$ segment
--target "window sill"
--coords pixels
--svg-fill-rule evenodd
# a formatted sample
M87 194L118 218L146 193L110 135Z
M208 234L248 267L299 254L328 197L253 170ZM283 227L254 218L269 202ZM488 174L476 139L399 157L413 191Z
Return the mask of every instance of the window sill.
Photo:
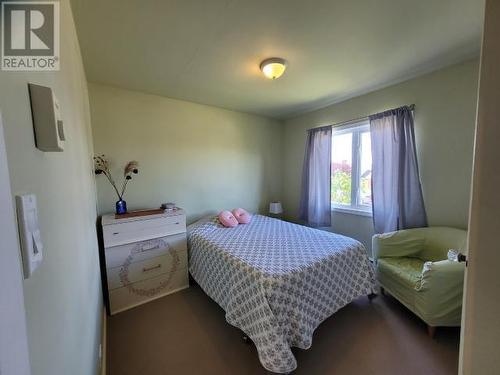
M344 207L332 206L331 210L335 212L345 213L350 214L361 216L370 217L372 217L372 212L370 211L348 207Z

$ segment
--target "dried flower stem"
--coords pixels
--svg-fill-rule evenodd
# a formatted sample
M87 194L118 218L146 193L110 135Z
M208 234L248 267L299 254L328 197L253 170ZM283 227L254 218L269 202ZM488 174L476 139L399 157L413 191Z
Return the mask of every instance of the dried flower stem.
M113 187L117 195L119 200L122 200L122 198L124 190L123 189L121 194L120 194L112 177L110 173L105 171L103 171L103 172L107 178L110 183Z
M130 180L126 178L125 177L124 183L123 181L121 192L121 196L123 196L124 193L128 182Z

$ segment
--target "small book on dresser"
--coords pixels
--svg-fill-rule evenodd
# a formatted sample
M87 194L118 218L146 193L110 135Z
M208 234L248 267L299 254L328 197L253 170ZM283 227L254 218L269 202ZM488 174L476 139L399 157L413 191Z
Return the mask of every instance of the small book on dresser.
M101 221L103 247L101 257L101 262L104 288L107 299L108 312L112 315L185 288L189 287L186 233L186 219L185 212L181 209L153 215L124 217L116 218L115 214L103 215Z

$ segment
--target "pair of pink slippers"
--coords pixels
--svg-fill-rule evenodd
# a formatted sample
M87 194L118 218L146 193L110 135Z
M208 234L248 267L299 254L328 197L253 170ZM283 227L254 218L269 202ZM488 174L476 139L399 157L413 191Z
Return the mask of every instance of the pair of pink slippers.
M248 224L251 220L251 215L247 211L242 208L236 208L232 212L225 210L219 213L218 218L222 225L229 228L235 227L239 224Z

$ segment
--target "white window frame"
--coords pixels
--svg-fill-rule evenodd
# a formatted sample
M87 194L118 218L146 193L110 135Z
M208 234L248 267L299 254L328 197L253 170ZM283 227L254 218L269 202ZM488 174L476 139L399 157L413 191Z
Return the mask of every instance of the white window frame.
M331 201L331 207L332 211L354 214L364 216L372 216L372 207L368 205L363 205L359 204L360 193L359 188L361 156L361 134L370 131L369 119L362 119L337 127L333 127L332 136L332 143L333 141L333 137L341 134L352 133L352 153L351 186L351 204L349 205L337 204Z

